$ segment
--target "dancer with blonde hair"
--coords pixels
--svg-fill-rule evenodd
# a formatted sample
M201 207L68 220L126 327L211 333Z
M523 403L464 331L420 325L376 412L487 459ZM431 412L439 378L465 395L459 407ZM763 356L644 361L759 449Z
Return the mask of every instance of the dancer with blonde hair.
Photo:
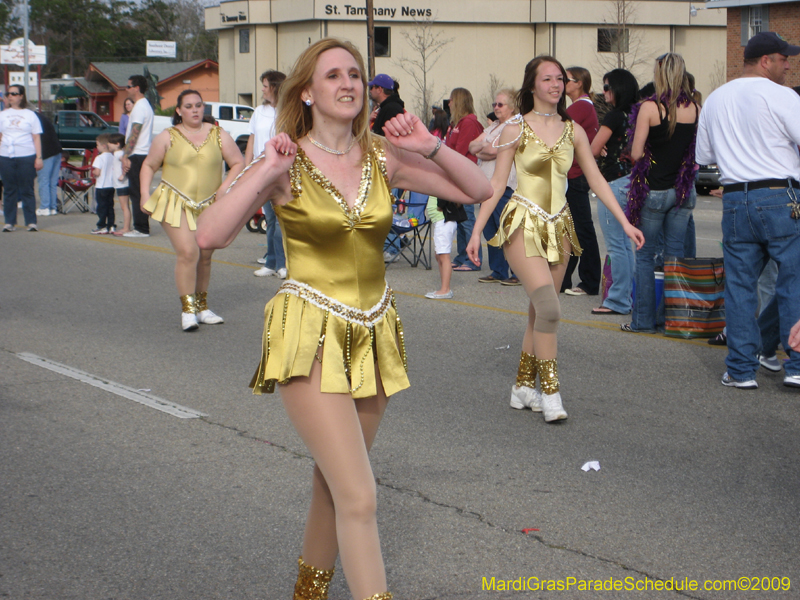
M445 146L416 116L404 112L386 123L385 138L370 133L365 68L360 52L350 43L326 37L304 50L282 87L278 108L277 135L268 142L264 158L251 164L227 194L201 217L197 235L202 248L217 248L229 245L258 206L271 199L283 230L289 276L266 307L262 357L251 384L255 393L272 392L277 384L286 413L314 458L311 499L294 599L319 600L325 599L338 554L353 599L389 600L376 519L376 486L368 456L390 396L408 386L403 330L396 312L393 293L386 283L382 247L392 223L392 188L409 189L463 203L477 203L492 194L489 183L476 165Z
M528 408L541 413L547 423L568 418L561 400L557 366L557 330L561 315L558 295L570 253L581 253L566 198L567 175L575 156L590 186L623 227L627 235L640 247L645 242L642 233L629 224L612 191L595 164L586 132L567 115L565 96L566 71L554 57L539 56L528 63L517 99L521 114L505 127L496 145L499 150L492 180L493 196L482 204L468 249L472 261L478 260L479 235L505 190L512 163L516 166L518 186L501 216L501 229L489 243L503 248L510 266L521 282L529 298L529 313L516 384L512 387L511 406L518 409ZM537 374L542 393L536 389Z

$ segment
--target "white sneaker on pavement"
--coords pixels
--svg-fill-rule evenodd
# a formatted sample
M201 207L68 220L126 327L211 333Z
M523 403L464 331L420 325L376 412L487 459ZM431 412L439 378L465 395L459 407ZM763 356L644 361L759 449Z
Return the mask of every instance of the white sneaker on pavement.
M256 259L256 263L264 265L266 263L266 259L263 257Z
M181 313L181 325L183 331L190 331L197 330L199 326L196 314L192 313Z
M568 416L563 407L560 392L556 392L553 394L541 394L541 403L543 415L546 422L550 422L567 419Z
M286 268L281 268L277 270L277 275L279 279L286 279L288 273Z
M59 214L57 209L50 209L50 213L49 211L50 216L55 216Z
M197 314L197 319L200 323L205 324L219 324L224 322L223 318L216 314L209 309L207 309L202 311Z
M139 231L135 229L123 234L123 237L136 238L145 238L150 237L150 233L145 233L139 232Z
M788 387L793 387L800 388L800 375L786 375L783 381L784 385Z
M535 412L542 412L541 398L541 394L537 389L524 386L513 385L510 406L515 409L521 409L528 408Z
M753 379L745 381L739 381L735 380L731 377L727 371L723 375L721 382L724 386L733 387L741 389L757 389L758 385L757 381Z
M273 276L278 272L265 266L255 271L254 270L254 275L258 277Z
M782 369L782 364L777 357L777 354L770 357L766 357L762 355L759 355L759 361L761 366L772 372L780 372Z

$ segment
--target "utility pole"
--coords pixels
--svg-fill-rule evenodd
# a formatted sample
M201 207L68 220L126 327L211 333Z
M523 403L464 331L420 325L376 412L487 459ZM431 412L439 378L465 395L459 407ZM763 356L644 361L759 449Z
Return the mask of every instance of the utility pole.
M371 81L375 76L375 50L374 27L374 19L373 0L366 0L367 20L368 62L368 81Z
M23 27L24 49L24 75L23 84L25 92L25 98L29 97L28 91L29 75L29 13L28 0L23 0Z

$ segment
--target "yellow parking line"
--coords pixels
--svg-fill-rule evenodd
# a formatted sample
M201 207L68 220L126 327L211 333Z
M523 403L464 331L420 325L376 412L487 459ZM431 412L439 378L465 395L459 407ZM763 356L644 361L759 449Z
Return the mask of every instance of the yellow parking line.
M85 239L162 253L174 254L174 250L136 242L132 242L113 236L101 236L89 234L74 234L45 230L42 233L48 233L81 239ZM501 308L454 300L442 299L438 301L476 309L527 317L527 312ZM622 333L619 329L619 324L615 323L592 321L579 321L567 319L561 319L562 323ZM656 340L682 343L712 348L705 339L687 339L642 333L626 333L626 335L649 336ZM213 263L242 268L253 269L253 265L248 265L215 259L211 259ZM427 299L424 295L393 290L395 294L414 298Z

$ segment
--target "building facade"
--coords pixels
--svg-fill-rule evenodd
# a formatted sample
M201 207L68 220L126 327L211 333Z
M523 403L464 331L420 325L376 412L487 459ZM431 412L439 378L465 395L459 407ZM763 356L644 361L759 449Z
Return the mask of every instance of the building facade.
M427 88L430 100L441 101L456 86L471 90L479 114L489 112L492 92L500 87L519 88L526 63L537 54L552 54L566 66L583 66L591 71L596 91L602 88L602 74L621 65L634 73L642 85L650 81L655 57L668 51L682 53L704 96L726 80L726 10L706 8L706 3L671 0L441 0L373 0L376 50L375 73L388 73L400 83L400 94L409 110L418 111L423 104L420 87ZM219 31L220 101L250 104L261 101L259 75L269 68L288 73L300 52L313 42L327 36L341 37L355 43L366 57L367 39L365 2L348 0L231 0L205 9L206 29ZM416 40L428 35L430 43L445 42L438 53L421 50ZM417 65L425 55L428 66L422 86L423 74Z
M761 1L755 0L717 0L708 2L707 6L717 6L727 9L727 80L738 77L741 73L743 58L743 51L748 39L760 31L773 31L779 34L792 44L800 45L800 2L776 0ZM800 66L795 58L786 80L786 85L793 87L800 85Z

